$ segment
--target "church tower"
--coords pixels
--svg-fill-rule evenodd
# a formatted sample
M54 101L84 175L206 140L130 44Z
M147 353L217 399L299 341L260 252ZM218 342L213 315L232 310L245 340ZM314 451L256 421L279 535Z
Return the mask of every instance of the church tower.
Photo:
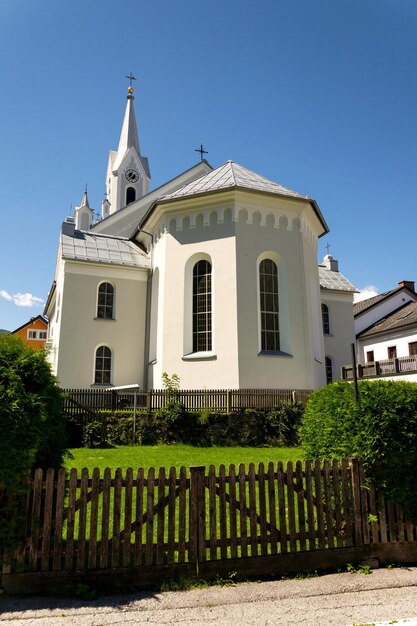
M149 182L151 177L147 158L141 155L134 106L134 90L131 82L137 79L131 74L127 77L130 81L128 91L126 109L117 151L110 150L109 154L106 178L106 199L102 205L102 217L104 218L147 194L149 190Z
M87 189L86 187L80 206L76 206L74 211L75 217L75 226L77 230L81 230L86 231L90 228L94 213L89 204L87 193Z

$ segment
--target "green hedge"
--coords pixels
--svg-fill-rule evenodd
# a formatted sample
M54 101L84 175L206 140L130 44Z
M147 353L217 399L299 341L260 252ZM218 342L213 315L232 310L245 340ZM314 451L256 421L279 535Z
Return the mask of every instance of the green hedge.
M295 446L298 442L298 429L304 408L301 403L285 404L266 412L247 409L239 412L227 413L209 411L189 412L179 403L173 402L169 407L145 416L138 414L136 420L136 432L133 440L133 417L130 413L103 416L107 427L103 429L103 421L94 421L85 427L82 444L89 447L137 444L148 445L182 443L206 447L215 446ZM103 434L106 429L108 435L103 439Z
M22 477L33 467L60 467L66 454L66 438L65 419L62 413L61 394L46 358L45 351L32 349L15 335L0 335L0 527L0 556L3 548L12 546L16 542L20 520L19 511L8 503L19 501L15 496L22 492Z
M323 458L355 456L363 459L367 475L378 485L383 486L386 496L401 503L406 513L417 519L417 384L401 381L359 381L359 403L355 404L353 384L345 382L338 382L316 391L310 396L302 421L300 433L303 448L309 458Z

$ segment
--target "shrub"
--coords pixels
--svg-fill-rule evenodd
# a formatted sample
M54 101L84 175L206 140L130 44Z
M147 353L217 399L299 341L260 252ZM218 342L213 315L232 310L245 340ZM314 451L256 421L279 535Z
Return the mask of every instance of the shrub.
M359 381L359 404L355 404L353 384L343 382L337 382L313 393L308 402L300 430L303 448L311 458L329 458L335 456L356 456L363 459L367 475L375 484L384 488L386 496L402 504L404 511L417 521L417 502L415 496L415 486L417 482L417 384L400 381Z
M297 446L299 442L299 429L304 411L304 405L299 402L287 403L272 409L265 415L265 441L267 445L280 446L286 446L290 447Z
M44 351L32 349L15 335L0 335L0 431L2 435L0 441L0 510L5 511L6 503L16 502L15 496L20 493L23 477L29 469L36 467L60 467L67 452L65 421L61 408L61 393L52 374ZM0 551L6 545L10 547L19 519L18 511L7 508L6 513L1 516L0 539Z

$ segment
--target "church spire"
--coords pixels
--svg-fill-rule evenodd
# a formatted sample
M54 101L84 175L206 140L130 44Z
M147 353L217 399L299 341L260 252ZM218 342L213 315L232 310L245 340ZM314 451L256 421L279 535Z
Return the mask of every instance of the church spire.
M85 207L90 208L87 192L87 185L86 185L83 197L81 203L80 208L83 207Z
M137 79L131 74L125 78L129 78L130 84L128 88L126 108L117 152L110 150L106 176L106 190L107 198L103 208L103 217L110 215L147 194L149 190L149 183L151 176L147 157L141 156L134 106L134 90L131 82Z
M130 85L128 88L127 102L124 119L121 132L118 149L118 154L122 156L124 155L128 148L133 147L136 149L138 155L140 155L140 150L134 106L134 90L132 84L132 80L136 80L132 74L128 77L130 80Z

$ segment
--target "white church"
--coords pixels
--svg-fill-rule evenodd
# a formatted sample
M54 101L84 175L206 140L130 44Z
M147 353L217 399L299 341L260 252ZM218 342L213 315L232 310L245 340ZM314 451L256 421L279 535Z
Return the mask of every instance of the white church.
M73 215L62 224L54 281L43 313L49 317L48 341L49 360L62 388L106 387L139 384L141 388L162 388L162 373L178 374L183 389L314 389L340 377L341 366L350 362L354 331L352 304L355 289L338 270L338 263L329 254L317 265L318 238L328 233L328 227L316 201L268 179L230 160L215 169L204 159L156 189L150 190L150 170L147 158L141 154L134 107L134 90L130 85L118 149L109 153L106 181L106 198L102 204L102 218L96 221L86 193Z

